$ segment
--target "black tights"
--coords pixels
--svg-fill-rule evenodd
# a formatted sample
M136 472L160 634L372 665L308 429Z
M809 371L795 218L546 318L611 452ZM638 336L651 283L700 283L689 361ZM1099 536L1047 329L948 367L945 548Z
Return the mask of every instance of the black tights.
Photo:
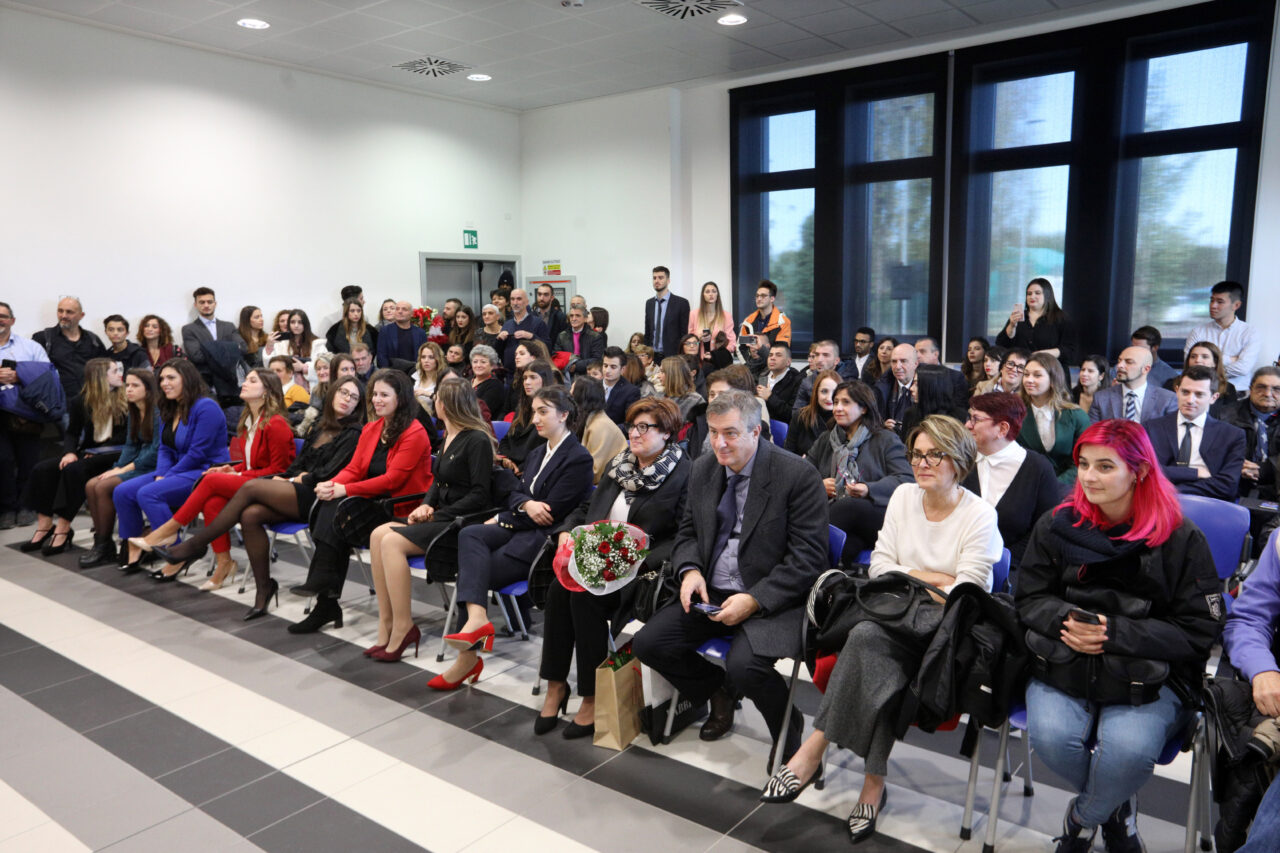
M86 484L86 500L93 523L95 542L105 542L111 540L116 518L115 506L112 498L114 490L123 481L117 476L107 478L95 477Z
M239 523L256 586L255 607L264 607L268 599L270 575L270 538L265 525L289 521L302 521L294 484L286 480L254 479L240 488L214 520L193 535L168 550L174 559L184 559L201 546L206 545Z

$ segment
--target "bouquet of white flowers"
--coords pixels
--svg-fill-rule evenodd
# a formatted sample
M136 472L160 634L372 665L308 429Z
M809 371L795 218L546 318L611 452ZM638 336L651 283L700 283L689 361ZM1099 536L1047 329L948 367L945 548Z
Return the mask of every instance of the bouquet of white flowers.
M648 553L648 537L640 528L624 522L599 521L592 524L577 527L571 533L574 546L568 569L572 578L590 593L602 595L621 588L634 579L636 571L642 564Z

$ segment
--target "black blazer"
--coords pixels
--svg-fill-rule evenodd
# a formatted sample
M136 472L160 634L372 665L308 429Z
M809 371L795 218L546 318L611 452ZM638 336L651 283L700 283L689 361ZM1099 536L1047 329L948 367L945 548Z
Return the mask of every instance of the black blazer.
M1245 433L1237 427L1218 420L1210 415L1206 417L1199 453L1213 476L1201 479L1194 468L1177 465L1179 442L1177 412L1143 422L1164 472L1180 493L1206 496L1234 502L1237 498L1243 463L1246 457Z
M922 364L917 367L917 373L929 376L938 382L950 398L953 416L961 410L967 413L969 394L969 385L962 372L940 365Z
M501 420L505 414L506 388L500 379L490 375L490 378L479 384L474 389L478 399L486 404L489 410L489 416L491 421Z
M766 402L768 416L772 419L789 423L792 415L792 405L802 381L802 375L793 367L789 367L784 375L774 386ZM756 376L756 384L767 387L768 367Z
M648 566L658 566L670 556L680 521L684 514L693 462L687 454L683 454L680 461L655 491L637 492L628 507L627 521L643 530L649 537L650 552L645 562ZM605 519L622 490L618 482L605 476L590 496L568 515L555 534L571 531L574 527Z
M289 479L304 474L303 484L309 486L331 479L347 465L354 455L364 424L356 419L344 424L342 430L327 443L319 447L314 443L320 433L318 418L314 423L301 451L297 454L292 464L279 476Z
M995 506L1000 534L1011 556L1010 568L1018 568L1032 528L1041 515L1050 510L1060 502L1064 486L1057 479L1052 462L1042 453L1028 451L1025 458L1005 492ZM981 496L980 482L976 466L962 484L970 491Z
M507 509L498 515L498 525L515 533L505 548L506 553L518 559L532 559L547 537L563 522L564 518L586 498L592 489L594 476L594 461L589 451L570 433L552 456L545 471L538 475L547 448L545 444L533 450L526 461L521 479L521 488L508 497ZM550 506L553 519L550 525L543 527L537 525L519 508L530 499L545 502Z
M493 505L491 494L494 468L491 438L487 432L470 429L457 435L440 454L438 461L433 467L433 483L423 502L435 508L432 521L448 521L454 518L487 509Z
M602 359L605 347L603 336L584 326L583 330L580 336L580 356L569 364L569 371L576 375L584 374L588 362ZM555 340L554 352L573 352L573 329L567 328L559 334Z
M341 320L331 326L326 332L325 339L330 353L350 353L350 343L343 331ZM370 349L371 354L376 356L377 350L378 330L373 326L367 325L362 340Z
M620 377L618 383L611 389L606 389L607 395L605 410L607 415L616 423L620 425L624 423L627 409L641 397L640 391L635 385Z
M654 326L657 303L656 297L649 298L645 304L644 342L655 349L658 354L665 356L678 354L679 341L688 331L690 306L687 300L668 291L667 302L663 314L663 327L656 336Z
M1007 318L995 340L998 345L1007 348L1021 347L1033 352L1056 348L1060 350L1058 358L1064 368L1075 363L1076 329L1070 317L1064 312L1059 323L1050 323L1042 316L1034 326L1026 319L1016 325L1013 337L1006 334Z

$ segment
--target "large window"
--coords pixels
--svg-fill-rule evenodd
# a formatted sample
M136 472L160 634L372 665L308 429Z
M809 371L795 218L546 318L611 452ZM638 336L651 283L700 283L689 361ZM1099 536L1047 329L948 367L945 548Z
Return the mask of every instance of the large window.
M1205 4L1029 38L731 91L736 312L750 312L755 281L768 276L780 286L780 303L792 320L797 351L816 338L836 338L847 350L859 325L906 340L926 334L943 338L945 358L958 360L969 335L995 337L1035 276L1051 281L1060 304L1077 320L1079 352L1117 352L1138 324L1158 325L1170 349L1206 315L1208 288L1221 279L1247 280L1273 8L1268 0L1242 0L1228 4Z

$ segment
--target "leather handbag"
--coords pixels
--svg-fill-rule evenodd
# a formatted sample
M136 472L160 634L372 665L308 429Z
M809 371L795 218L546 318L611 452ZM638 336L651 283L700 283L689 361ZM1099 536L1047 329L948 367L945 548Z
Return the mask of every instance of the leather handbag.
M937 629L939 612L923 606L936 603L930 593L934 593L945 600L947 594L940 589L902 572L894 571L873 579L855 578L839 572L843 580L828 584L815 584L814 590L819 599L811 601L810 616L817 628L816 646L819 651L838 652L843 648L849 632L858 624L865 621L873 621L896 632L925 637Z
M1088 655L1078 653L1056 638L1050 638L1028 628L1025 636L1033 676L1072 696L1093 701L1105 705L1112 704L1143 705L1155 700L1162 686L1170 679L1169 662L1111 653Z
M632 598L632 618L646 623L659 610L678 597L680 585L672 561L664 561L658 568L639 575L625 589L630 591Z
M341 501L335 513L334 526L344 541L353 547L368 548L371 534L377 527L393 519L392 512L384 502L360 497L347 497Z

